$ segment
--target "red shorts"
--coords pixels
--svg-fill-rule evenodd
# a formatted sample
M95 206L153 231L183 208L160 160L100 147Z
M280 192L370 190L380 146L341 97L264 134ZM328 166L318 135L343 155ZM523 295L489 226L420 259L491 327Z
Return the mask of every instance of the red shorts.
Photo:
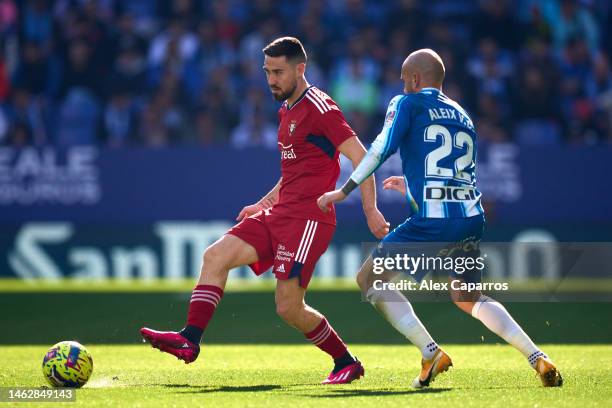
M250 266L256 275L261 275L272 266L277 279L284 280L297 277L301 287L306 288L310 282L316 262L327 249L335 231L335 225L327 224L305 219L289 218L285 216L276 216L268 209L246 218L226 232L236 236L254 247L258 255L258 261Z

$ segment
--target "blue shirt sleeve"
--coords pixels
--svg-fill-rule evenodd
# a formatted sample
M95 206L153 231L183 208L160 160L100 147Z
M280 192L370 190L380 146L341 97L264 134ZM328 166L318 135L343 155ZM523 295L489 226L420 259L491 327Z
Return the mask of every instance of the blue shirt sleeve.
M398 95L391 100L388 107L382 131L376 138L372 144L365 157L351 175L351 179L359 184L369 177L373 173L394 153L397 151L402 139L406 133L410 124L410 119L408 95Z
M387 111L383 128L377 139L380 142L381 156L383 162L389 157L396 152L410 124L410 120L408 95L394 97L391 102Z

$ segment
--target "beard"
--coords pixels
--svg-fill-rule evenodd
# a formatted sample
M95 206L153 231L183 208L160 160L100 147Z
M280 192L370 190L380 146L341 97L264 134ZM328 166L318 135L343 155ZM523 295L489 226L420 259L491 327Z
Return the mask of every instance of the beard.
M284 101L290 98L294 93L297 88L297 81L295 81L292 87L288 90L284 92L283 93L281 88L276 88L282 93L272 93L273 96L276 101Z

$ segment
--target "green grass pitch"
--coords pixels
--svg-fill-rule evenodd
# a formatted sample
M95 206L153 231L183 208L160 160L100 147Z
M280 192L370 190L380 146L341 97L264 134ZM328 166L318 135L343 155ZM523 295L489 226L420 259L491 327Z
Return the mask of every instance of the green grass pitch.
M226 295L207 331L201 357L193 364L187 365L140 342L138 329L144 325L162 330L178 329L183 326L193 282L126 283L112 282L94 284L65 281L38 285L27 282L0 280L0 349L0 387L40 387L45 385L41 365L46 350L57 341L74 339L83 343L93 355L94 371L90 382L77 392L77 401L64 406L247 407L384 407L430 406L459 407L517 407L612 406L612 334L610 322L612 303L590 301L586 295L581 302L513 302L505 305L526 331L558 365L566 382L562 389L545 389L521 355L487 330L483 325L448 302L414 302L415 309L432 334L454 359L454 366L449 373L441 375L426 391L412 390L409 385L420 369L419 352L381 318L370 305L362 301L353 283L310 289L306 301L323 312L365 366L366 377L350 385L334 386L319 385L332 367L327 355L305 342L302 335L282 322L274 312L273 280L254 287L239 281Z
M427 406L493 407L522 406L529 407L610 406L612 399L612 345L544 345L543 349L554 359L564 374L565 384L561 389L543 388L523 357L507 345L444 345L454 360L454 366L449 372L438 377L431 388L422 391L410 389L409 384L420 368L417 349L409 345L354 345L351 350L364 362L366 377L352 384L337 386L318 385L331 367L328 357L311 345L204 345L200 357L195 363L187 365L146 345L111 345L94 344L87 345L94 358L94 372L88 384L77 392L77 401L66 406L206 406L265 407L288 406L312 407ZM45 386L41 364L47 345L31 346L0 346L0 358L3 368L0 372L0 385L5 386Z

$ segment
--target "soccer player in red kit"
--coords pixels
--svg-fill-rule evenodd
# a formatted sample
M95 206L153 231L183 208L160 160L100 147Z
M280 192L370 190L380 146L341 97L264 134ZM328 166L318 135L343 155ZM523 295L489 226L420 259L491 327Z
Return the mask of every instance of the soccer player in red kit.
M302 332L308 340L332 357L336 365L323 384L348 383L363 376L364 369L322 314L305 303L304 296L317 261L327 248L333 236L336 222L334 209L324 214L317 206L317 198L324 193L334 189L339 175L339 153L346 155L356 168L366 152L334 101L326 94L308 83L304 75L307 57L300 40L292 37L282 37L264 47L264 69L271 92L275 99L283 102L279 112L278 146L281 158L281 178L273 189L255 204L244 207L236 218L240 222L205 250L199 281L192 294L186 326L179 332L161 332L142 327L141 334L152 346L190 363L197 358L202 335L223 295L229 269L248 264L257 276L272 267L277 280L275 296L277 314L287 323ZM361 185L363 206L370 230L379 239L388 234L388 224L377 208L373 176Z

